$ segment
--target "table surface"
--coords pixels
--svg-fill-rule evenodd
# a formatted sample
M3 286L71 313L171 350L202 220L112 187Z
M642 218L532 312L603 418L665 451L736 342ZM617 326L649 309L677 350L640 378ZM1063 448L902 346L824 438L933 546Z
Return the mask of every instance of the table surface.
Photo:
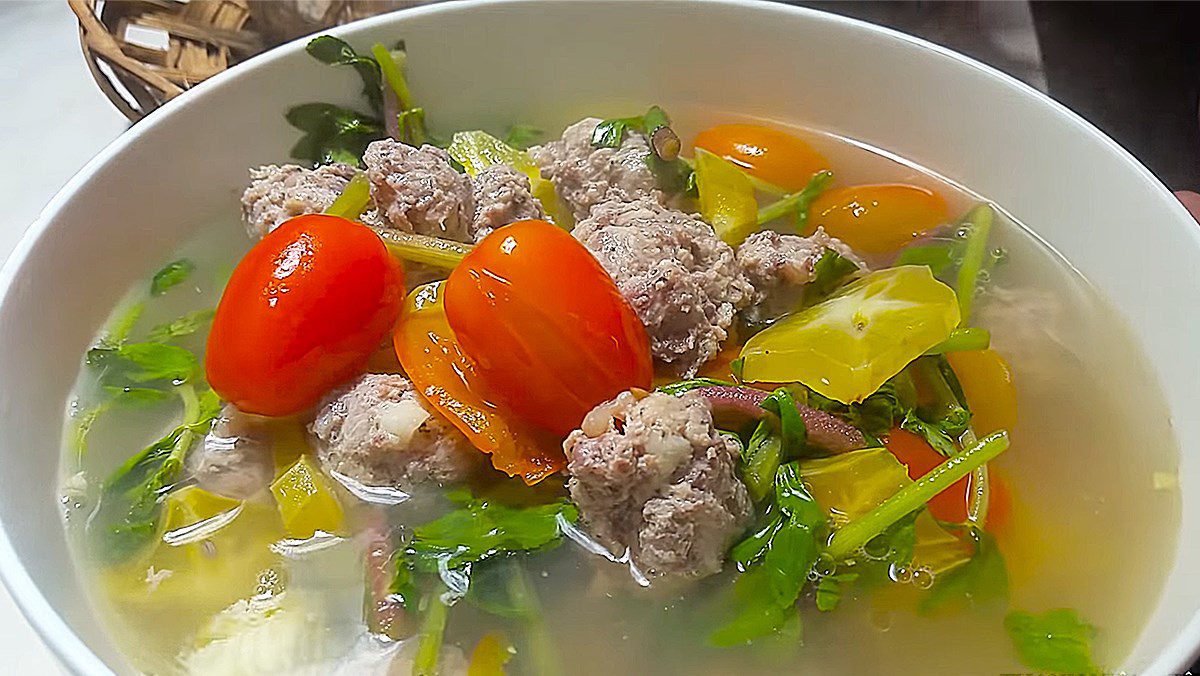
M981 59L1055 96L1100 126L1150 166L1172 189L1196 188L1200 183L1200 128L1197 124L1196 105L1200 43L1190 32L1200 17L1200 5L1154 5L1135 11L1128 5L1053 4L937 2L898 3L802 2L832 11L855 16L922 36ZM0 0L0 110L0 147L15 149L18 161L0 165L0 185L10 186L3 195L7 217L0 227L0 260L6 259L22 234L55 192L92 157L127 128L127 122L96 87L79 53L77 26L65 0ZM35 675L63 673L6 593L0 589L0 654L5 655L5 672ZM39 137L36 153L30 149L29 130L49 130Z

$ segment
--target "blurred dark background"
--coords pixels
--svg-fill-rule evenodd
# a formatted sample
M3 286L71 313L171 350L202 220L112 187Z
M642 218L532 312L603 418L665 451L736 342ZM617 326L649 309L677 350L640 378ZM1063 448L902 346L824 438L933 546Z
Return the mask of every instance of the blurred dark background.
M936 42L981 60L1051 95L1100 128L1142 161L1171 189L1200 190L1200 121L1197 104L1200 93L1200 2L935 2L924 0L916 2L793 2L880 24Z

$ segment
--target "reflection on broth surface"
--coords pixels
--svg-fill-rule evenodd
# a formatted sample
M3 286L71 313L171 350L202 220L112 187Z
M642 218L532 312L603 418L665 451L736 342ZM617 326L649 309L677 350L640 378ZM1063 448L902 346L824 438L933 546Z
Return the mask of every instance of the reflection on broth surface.
M951 604L931 611L923 600L941 575L934 564L912 570L893 566L886 584L844 584L836 612L819 612L807 587L798 605L804 630L737 647L713 648L706 639L731 613L729 590L739 572L731 562L719 574L694 581L641 575L617 555L603 556L581 521L559 545L475 563L467 598L452 598L466 582L460 569L414 570L450 592L428 595L405 611L388 592L397 548L432 537L416 528L464 505L462 496L423 484L405 492L370 490L346 477L325 476L310 446L309 411L269 424L275 482L242 502L185 486L168 494L152 546L120 560L97 555L87 523L103 513L100 486L130 455L179 423L189 402L113 400L102 384L105 368L83 368L66 425L62 467L66 525L90 599L136 669L151 673L407 673L424 648L420 636L436 631L436 603L450 602L438 668L445 674L508 658L508 673L737 673L759 668L779 672L903 673L1026 672L1005 630L1006 610L1072 609L1098 629L1092 658L1110 669L1130 650L1160 591L1174 546L1180 509L1176 442L1151 370L1122 320L1084 279L1023 227L999 211L988 246L1003 250L1003 260L988 271L972 317L1010 367L1019 412L1009 451L990 464L990 530L1008 568L1008 603ZM237 224L222 221L178 252L196 268L176 287L149 299L138 290L114 314L114 325L137 303L145 304L130 336L217 303L232 266L248 247ZM943 198L951 220L968 211L980 198L923 171L829 134L794 130L830 163L839 186L901 182L930 189ZM522 505L544 505L569 495L559 474L530 489L489 469L482 454L467 483L474 495ZM712 119L696 111L674 111L683 139ZM200 329L170 343L202 353L208 318L195 316ZM930 532L965 547L927 516L915 522L917 547ZM374 372L399 372L389 348L371 359ZM891 254L868 257L872 270L891 264ZM78 426L94 419L81 452ZM574 507L563 507L554 522L573 521Z

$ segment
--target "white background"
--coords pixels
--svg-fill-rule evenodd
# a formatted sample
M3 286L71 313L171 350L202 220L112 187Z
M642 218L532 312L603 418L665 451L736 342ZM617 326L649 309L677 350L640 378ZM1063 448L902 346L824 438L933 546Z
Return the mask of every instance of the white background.
M88 161L128 126L127 121L107 100L94 83L80 54L77 23L65 0L0 0L0 150L5 158L0 167L0 260L6 259L26 229L58 189ZM29 626L6 591L0 589L0 655L4 655L2 673L32 675L63 673L51 654ZM37 452L55 453L57 449L30 449Z

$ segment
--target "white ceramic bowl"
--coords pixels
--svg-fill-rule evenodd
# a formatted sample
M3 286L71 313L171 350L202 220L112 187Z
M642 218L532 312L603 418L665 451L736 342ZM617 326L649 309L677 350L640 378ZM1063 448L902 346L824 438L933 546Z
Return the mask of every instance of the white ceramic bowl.
M1200 325L1189 312L1200 292L1200 229L1149 171L1099 131L1052 100L999 72L929 43L853 20L780 5L745 2L615 2L585 0L559 4L531 2L449 3L361 22L335 32L361 45L403 37L422 65L411 73L415 91L446 130L527 121L555 129L585 113L621 113L654 102L667 106L702 106L806 123L886 148L988 195L1032 227L1106 294L1134 328L1165 391L1182 448L1181 479L1184 488L1200 483ZM117 140L66 185L27 234L0 274L0 525L0 566L5 582L41 634L71 671L93 674L126 668L84 600L63 539L55 486L63 410L83 351L120 294L204 224L232 217L247 167L284 159L296 136L280 116L285 107L303 100L357 100L355 78L334 73L304 56L302 40L277 49L189 91ZM1181 540L1166 588L1124 669L1156 674L1183 669L1200 646L1200 537L1200 495L1184 494Z

